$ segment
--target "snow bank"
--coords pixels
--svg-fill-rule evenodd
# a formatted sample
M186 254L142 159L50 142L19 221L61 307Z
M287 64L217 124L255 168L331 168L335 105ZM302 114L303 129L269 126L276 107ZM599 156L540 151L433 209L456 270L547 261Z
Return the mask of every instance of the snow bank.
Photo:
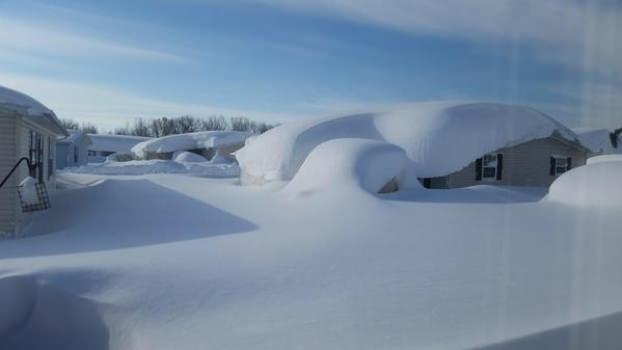
M483 154L502 148L554 135L577 143L577 136L570 130L548 116L531 108L497 103L464 103L432 102L403 105L383 112L287 123L271 130L258 137L236 153L242 171L241 180L243 184L258 184L278 180L291 180L313 148L326 141L339 138L363 138L384 141L402 147L416 170L418 177L430 177L443 176L459 170Z
M603 210L618 210L622 209L622 161L611 161L607 162L599 162L593 163L573 169L559 177L551 186L547 198L551 201L583 207L591 207Z
M246 138L252 135L250 133L233 131L205 131L176 135L171 135L153 139L137 144L131 150L139 157L144 158L147 152L167 153L179 151L185 151L195 149L211 148L238 144L243 145Z
M604 162L618 161L622 161L622 154L616 155L618 154L609 154L607 155L603 155L599 156L591 157L587 159L587 164L594 164Z
M285 193L300 195L308 194L313 192L337 187L342 188L359 188L372 193L395 190L403 185L408 160L403 149L397 146L380 141L361 139L337 139L322 143L311 152L292 181L284 189ZM388 188L387 183L397 188Z
M169 160L134 160L136 161L118 162L93 163L76 168L70 168L63 170L67 172L87 174L112 175L133 175L156 174L186 174L196 176L219 178L226 178L237 177L240 173L238 165L234 163L224 163L214 164L210 162L180 162Z
M192 152L184 151L178 151L173 154L173 155L172 159L177 162L206 162L207 160L206 158L198 154Z

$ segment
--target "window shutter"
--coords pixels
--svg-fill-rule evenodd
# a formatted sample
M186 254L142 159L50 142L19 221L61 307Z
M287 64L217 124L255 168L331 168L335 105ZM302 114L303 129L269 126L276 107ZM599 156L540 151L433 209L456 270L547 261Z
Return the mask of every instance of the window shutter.
M498 155L497 153L497 167L496 180L502 180L503 166L503 154L499 153Z
M569 157L567 159L567 170L573 169L572 168L572 159L573 158Z
M550 157L550 170L549 172L550 176L555 176L555 159L554 157Z
M476 176L475 180L477 181L481 181L482 179L482 170L483 160L482 158L478 158L476 161Z

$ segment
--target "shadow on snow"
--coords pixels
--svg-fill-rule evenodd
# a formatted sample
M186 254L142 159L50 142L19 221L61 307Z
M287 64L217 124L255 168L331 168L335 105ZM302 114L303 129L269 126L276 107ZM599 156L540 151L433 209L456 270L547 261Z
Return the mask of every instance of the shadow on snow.
M146 180L107 180L93 186L57 193L52 199L52 208L44 212L36 213L32 223L25 230L23 239L0 242L0 258L50 255L116 249L196 239L220 235L248 232L258 228L254 224L202 201L197 200Z

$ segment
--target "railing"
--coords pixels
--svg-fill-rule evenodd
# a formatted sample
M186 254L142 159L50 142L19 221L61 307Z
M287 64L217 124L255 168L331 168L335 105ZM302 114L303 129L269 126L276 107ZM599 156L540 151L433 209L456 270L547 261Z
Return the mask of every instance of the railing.
M0 189L7 182L11 175L12 175L22 162L26 162L29 169L31 171L37 166L35 165L33 166L29 158L25 157L21 157L5 177L0 184Z

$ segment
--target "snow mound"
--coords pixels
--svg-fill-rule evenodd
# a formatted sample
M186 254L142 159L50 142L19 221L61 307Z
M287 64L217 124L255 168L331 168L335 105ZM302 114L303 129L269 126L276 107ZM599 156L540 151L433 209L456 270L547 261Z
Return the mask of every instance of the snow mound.
M70 168L64 171L66 172L87 174L110 175L134 175L157 174L186 174L196 176L218 178L227 178L236 177L240 175L239 167L234 163L230 163L214 164L210 162L180 162L169 160L134 160L136 161L118 162L109 161L104 163L93 163L76 168Z
M131 150L139 157L144 158L147 152L166 153L196 149L210 148L240 144L244 144L245 140L251 135L250 133L234 131L203 131L199 132L166 136L145 141L135 145Z
M173 155L172 159L177 162L206 162L207 160L206 158L198 154L192 152L184 151L178 151L173 154Z
M402 105L387 111L288 123L272 129L258 137L235 154L242 170L241 179L242 184L261 184L266 182L291 180L313 148L326 141L341 138L361 138L384 141L399 146L405 150L419 177L430 177L443 176L459 170L483 154L502 148L554 135L572 142L578 142L576 134L550 117L529 107L492 103L466 103L430 102Z
M583 207L591 207L603 210L618 210L622 209L622 162L616 161L598 162L576 168L564 174L554 181L550 188L547 197L548 200Z
M331 188L359 188L372 193L395 191L403 186L408 163L404 150L397 146L380 141L361 139L337 139L322 143L311 152L292 181L284 189L285 193L300 195L304 195Z
M587 164L594 164L604 162L621 161L622 163L622 154L616 155L618 154L609 154L607 155L603 155L599 156L591 157L587 159Z
M53 112L38 101L27 95L12 89L0 85L0 107L6 108L14 111L21 112L21 110L25 109L29 115L36 116L40 116L49 114L53 114Z

